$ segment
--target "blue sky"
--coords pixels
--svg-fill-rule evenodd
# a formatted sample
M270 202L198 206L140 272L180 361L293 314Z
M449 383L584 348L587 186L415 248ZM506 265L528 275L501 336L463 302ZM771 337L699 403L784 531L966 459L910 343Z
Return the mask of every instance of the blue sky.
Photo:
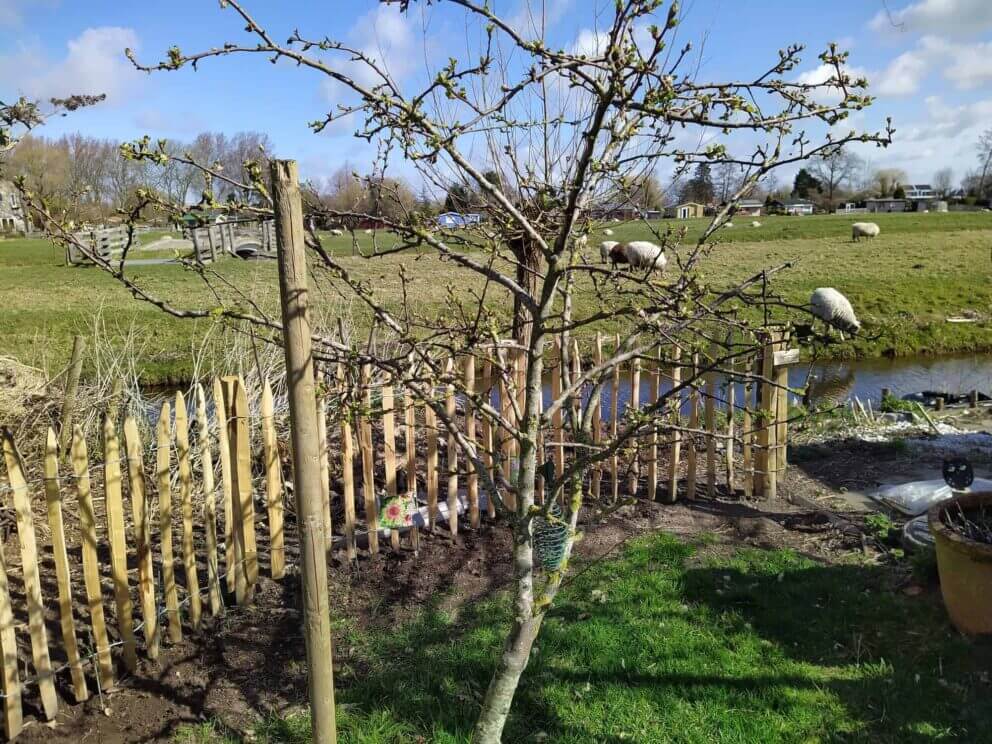
M202 130L233 132L249 129L268 132L280 157L295 157L309 177L328 175L347 159L360 168L373 154L342 127L318 136L310 132L306 123L322 116L340 95L315 74L286 64L272 65L258 56L209 61L198 70L146 75L133 71L122 50L133 46L144 61L158 60L173 43L188 52L248 38L239 22L215 0L151 0L122 9L123 2L105 0L0 0L0 99L22 94L46 97L82 92L107 92L106 104L53 122L45 130L53 135L76 130L103 137L132 138L145 134L186 140ZM853 122L873 130L891 115L897 129L897 143L887 151L867 151L873 165L902 167L915 182L928 181L939 167L951 166L957 180L975 165L974 143L982 129L992 126L992 0L839 0L835 2L797 2L793 0L691 0L684 3L680 40L691 40L698 53L699 79L744 78L763 70L776 59L778 49L796 41L808 45L797 78L817 79L819 51L832 40L851 50L850 70L868 75L877 104ZM246 5L280 42L298 27L310 36L331 36L376 52L396 76L414 81L431 64L450 56L465 57L467 31L454 14L433 10L424 15L400 16L395 6L383 6L372 0L245 0ZM613 4L605 0L546 0L553 43L571 46L595 29L597 16ZM525 0L494 0L500 14L521 18Z

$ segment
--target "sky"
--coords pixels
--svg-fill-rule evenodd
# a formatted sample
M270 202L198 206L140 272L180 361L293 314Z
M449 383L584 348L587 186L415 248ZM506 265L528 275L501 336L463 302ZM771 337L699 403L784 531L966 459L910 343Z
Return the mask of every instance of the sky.
M347 98L320 74L287 64L274 65L257 55L206 61L196 70L147 74L134 70L123 51L131 47L144 62L160 61L173 44L188 52L249 40L241 22L217 0L150 0L126 5L116 0L0 0L0 101L23 95L42 98L78 93L107 93L106 103L47 123L43 132L50 136L75 131L106 138L133 139L143 135L188 141L199 131L263 131L272 138L277 156L296 158L306 178L327 176L347 161L362 170L375 154L343 124L317 135L307 125ZM876 104L850 120L853 125L875 131L891 115L896 129L895 142L888 150L864 150L873 167L902 167L914 183L929 182L938 168L951 167L957 181L976 165L975 143L982 130L992 126L992 0L836 0L832 2L797 2L793 0L684 0L678 40L692 42L699 79L741 79L761 73L777 59L777 50L795 42L807 45L801 66L789 75L810 82L824 79L817 55L831 41L850 51L849 72L867 75ZM245 6L282 42L298 27L308 36L345 40L384 62L396 79L411 82L450 56L465 59L476 35L455 14L423 8L405 16L394 6L370 0L244 0ZM578 48L595 38L597 24L613 5L609 0L491 0L496 11L526 28L526 3L544 4L551 42L563 47Z

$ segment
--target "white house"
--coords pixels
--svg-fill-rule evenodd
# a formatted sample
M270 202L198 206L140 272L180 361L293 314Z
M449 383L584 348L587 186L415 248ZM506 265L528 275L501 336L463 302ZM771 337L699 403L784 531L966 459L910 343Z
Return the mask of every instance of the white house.
M791 201L785 202L782 208L784 213L790 215L797 215L802 216L814 214L814 207L813 203L807 200L800 199Z
M934 189L928 184L912 184L903 187L906 199L911 200L936 200L938 196Z
M26 226L24 210L20 200L20 195L13 183L0 179L0 233L26 232Z
M481 224L482 218L480 214L473 213L465 214L454 212L448 212L438 215L437 220L438 226L444 228L463 228L472 225Z

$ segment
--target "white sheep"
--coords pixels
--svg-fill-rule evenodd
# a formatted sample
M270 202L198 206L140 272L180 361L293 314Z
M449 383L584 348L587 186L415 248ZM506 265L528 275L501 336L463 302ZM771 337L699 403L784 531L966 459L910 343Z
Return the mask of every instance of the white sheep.
M874 223L867 222L865 223L860 222L852 224L852 241L859 241L861 237L873 238L880 234L880 229L878 225Z
M373 234L373 230L369 229L364 230L364 234L368 235L372 235Z
M848 299L836 289L830 287L814 289L810 299L810 306L812 314L826 323L839 329L843 340L843 330L855 334L860 330L861 326Z
M339 228L334 228L330 230L330 234L333 236L339 236L343 235L343 230Z
M757 221L752 221L751 226L754 228L760 228L761 226L761 222Z
M581 234L575 241L575 246L579 249L583 249L587 246L588 242L588 234Z
M618 245L618 241L603 241L600 245L600 253L602 262L605 263L609 260L611 251L614 246Z
M607 236L611 236L614 234L612 229L608 228L603 230L603 234Z
M667 258L664 252L664 248L648 241L633 241L626 243L619 243L613 246L610 251L610 257L614 265L622 263L629 263L633 269L644 269L664 271L667 265Z
M734 227L733 223L728 221L729 222L724 223L724 227L727 228L732 228Z

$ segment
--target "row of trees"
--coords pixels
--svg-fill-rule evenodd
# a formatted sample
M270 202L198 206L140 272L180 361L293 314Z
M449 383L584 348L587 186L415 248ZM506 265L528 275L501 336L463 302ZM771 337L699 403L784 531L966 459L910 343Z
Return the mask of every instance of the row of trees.
M11 149L3 154L2 170L6 179L24 178L24 187L46 202L51 210L75 222L100 222L122 209L128 209L134 203L138 189L153 189L168 203L198 201L209 186L215 199L222 200L229 198L239 189L221 178L205 177L203 171L182 160L189 155L198 162L210 164L212 171L240 179L245 161L266 163L273 146L267 135L257 132L244 132L231 136L222 133L206 132L198 135L190 142L164 142L164 148L169 157L161 168L151 162L121 157L119 141L92 137L77 133L55 138L25 136Z

